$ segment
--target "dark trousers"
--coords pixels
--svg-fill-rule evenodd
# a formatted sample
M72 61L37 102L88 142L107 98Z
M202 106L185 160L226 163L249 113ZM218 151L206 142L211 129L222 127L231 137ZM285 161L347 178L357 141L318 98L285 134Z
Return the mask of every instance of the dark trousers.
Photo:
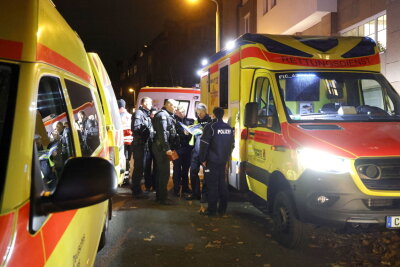
M126 160L126 170L129 174L130 166L130 160L132 156L132 149L131 145L124 145L125 156Z
M132 145L132 149L134 160L134 165L132 181L132 188L133 194L142 194L141 183L141 179L150 180L151 178L151 155L148 148L148 144L136 144Z
M198 174L199 174L201 164L198 158L198 156L194 156L191 158L190 171L190 179L192 192L194 197L197 198L201 199L206 200L207 196L207 186L204 178L202 188L200 186L200 179Z
M201 164L197 156L193 156L191 159L190 168L190 179L192 192L194 197L199 198L200 198L201 194L200 193L200 181L198 173L199 173Z
M173 175L174 191L177 195L180 191L181 187L184 194L185 192L189 192L188 181L188 176L191 159L191 155L192 147L190 146L186 146L180 148L176 151L179 156L179 158L173 161Z
M149 154L147 159L148 161L146 166L145 167L146 170L147 167L147 171L145 170L145 173L150 173L150 175L146 176L145 177L145 184L146 190L151 190L151 189L155 190L156 184L156 178L155 174L156 170L156 165L154 155L152 149L152 145L153 144L149 143L148 148L148 154Z
M225 170L226 164L215 164L211 162L207 162L207 168L204 169L205 180L206 180L208 196L207 195L208 205L208 211L211 213L216 213L217 211L220 213L225 213L227 208L228 195L228 191L227 184L225 178Z
M162 202L166 200L168 195L167 187L169 178L170 176L170 162L166 154L157 144L153 144L152 146L152 150L154 155L156 166L156 197L157 201L161 201Z

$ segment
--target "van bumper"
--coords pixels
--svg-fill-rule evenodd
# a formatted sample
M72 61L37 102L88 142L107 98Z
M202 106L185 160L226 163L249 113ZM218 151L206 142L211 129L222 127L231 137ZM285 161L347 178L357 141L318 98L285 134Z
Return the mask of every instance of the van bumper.
M347 223L364 224L376 224L385 225L387 216L400 216L400 197L385 197L366 195L361 192L355 184L350 174L330 174L306 170L298 180L292 183L293 192L300 220L306 222L321 225L343 226Z

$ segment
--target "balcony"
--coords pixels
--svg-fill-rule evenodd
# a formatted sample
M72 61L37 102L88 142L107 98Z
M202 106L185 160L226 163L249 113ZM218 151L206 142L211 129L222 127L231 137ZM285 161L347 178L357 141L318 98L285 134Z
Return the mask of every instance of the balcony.
M277 5L264 14L263 15L262 0L258 0L257 21L257 33L284 34L294 34L297 32L301 32L320 22L322 17L332 12L337 12L337 0L278 0Z

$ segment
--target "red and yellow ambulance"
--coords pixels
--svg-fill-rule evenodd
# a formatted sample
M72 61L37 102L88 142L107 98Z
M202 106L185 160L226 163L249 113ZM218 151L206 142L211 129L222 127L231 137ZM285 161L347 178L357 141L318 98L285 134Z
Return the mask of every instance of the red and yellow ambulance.
M110 209L109 200L116 191L117 185L117 176L114 166L110 162L106 124L95 82L85 49L81 40L60 15L51 0L16 0L2 2L0 12L0 171L0 266L93 266L98 247L104 244Z
M303 222L325 225L345 226L382 225L388 228L400 228L400 97L380 72L380 56L375 42L367 37L319 37L246 34L236 40L236 46L230 50L223 50L212 57L209 65L202 70L201 87L202 101L211 107L220 106L226 109L226 118L235 130L236 143L229 175L229 184L238 189L248 188L253 194L266 201L275 223L275 235L279 242L288 247L293 247L301 243L303 232Z
M120 186L123 182L125 177L124 173L126 169L126 162L124 150L123 133L123 129L120 115L115 93L107 72L100 58L97 53L91 52L88 55L89 61L94 75L100 98L103 112L105 120L108 139L109 156L115 167L118 174L118 183Z

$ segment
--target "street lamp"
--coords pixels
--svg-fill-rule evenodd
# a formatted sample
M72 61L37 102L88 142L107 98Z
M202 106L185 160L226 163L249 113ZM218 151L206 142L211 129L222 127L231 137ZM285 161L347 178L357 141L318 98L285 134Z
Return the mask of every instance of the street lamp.
M220 49L220 27L219 18L220 20L219 11L219 5L217 0L210 0L216 4L216 38L216 51L217 53ZM196 3L200 0L187 0L188 2L194 4L192 3Z
M135 107L136 94L135 90L132 88L130 88L128 89L129 93L133 94L133 104Z

